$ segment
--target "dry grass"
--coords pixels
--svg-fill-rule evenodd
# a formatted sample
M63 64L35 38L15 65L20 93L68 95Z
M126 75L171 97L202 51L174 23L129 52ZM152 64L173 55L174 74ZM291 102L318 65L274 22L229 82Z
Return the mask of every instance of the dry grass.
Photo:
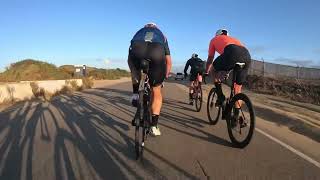
M45 90L46 89L42 88L39 87L37 82L31 82L30 85L35 98L38 98L48 101L52 100L53 97L58 96L62 94L66 94L70 95L74 93L76 91L82 91L82 90L91 88L93 85L93 80L89 78L83 78L83 83L80 87L78 84L76 80L66 80L66 82L62 89L53 93Z
M122 77L130 77L130 72L126 71L127 70L122 70L118 68L116 69L95 69L91 71L89 71L88 75L94 79L97 80L109 80L120 79Z
M93 87L94 83L92 78L83 78L82 81L83 83L82 88L85 89L89 89Z

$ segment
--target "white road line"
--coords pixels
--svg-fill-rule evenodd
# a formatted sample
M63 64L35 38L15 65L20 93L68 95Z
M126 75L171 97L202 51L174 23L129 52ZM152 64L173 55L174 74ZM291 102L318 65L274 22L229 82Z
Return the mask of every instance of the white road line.
M297 150L291 146L287 144L272 136L258 128L255 128L255 130L272 140L277 143L294 153L307 161L311 163L317 167L320 168L320 163L313 159L307 155Z

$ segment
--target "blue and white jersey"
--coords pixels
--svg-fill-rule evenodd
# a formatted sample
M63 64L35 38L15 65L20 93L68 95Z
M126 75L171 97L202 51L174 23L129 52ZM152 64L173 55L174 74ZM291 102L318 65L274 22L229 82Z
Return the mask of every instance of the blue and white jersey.
M131 42L138 41L142 41L154 43L159 43L165 45L166 43L166 38L163 34L158 28L149 27L145 27L141 29L136 33L131 41Z

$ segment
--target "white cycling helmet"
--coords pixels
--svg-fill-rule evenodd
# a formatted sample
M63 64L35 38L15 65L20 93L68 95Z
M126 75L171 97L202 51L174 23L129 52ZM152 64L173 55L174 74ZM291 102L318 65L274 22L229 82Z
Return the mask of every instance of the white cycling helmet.
M227 29L220 29L216 31L216 36L220 35L224 35L223 34L228 36L229 34Z
M192 54L192 58L197 58L198 56L198 54L194 53Z
M157 24L152 22L150 22L144 25L146 26L143 27L157 27Z

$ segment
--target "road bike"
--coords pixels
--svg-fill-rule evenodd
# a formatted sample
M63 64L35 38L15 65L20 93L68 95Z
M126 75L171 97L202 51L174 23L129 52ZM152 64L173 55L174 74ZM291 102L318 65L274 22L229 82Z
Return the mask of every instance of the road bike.
M151 112L151 90L149 82L148 73L150 60L146 59L141 62L141 79L139 85L139 100L137 108L137 110L135 118L135 148L136 158L137 160L143 156L143 152L145 144L145 140L146 140L150 132Z
M247 146L250 142L252 138L255 126L255 114L253 106L251 101L247 95L243 93L235 94L234 90L234 86L236 79L237 72L244 68L245 63L241 63L237 62L233 71L232 80L232 84L230 90L230 97L226 99L225 103L220 104L216 103L217 95L216 88L214 87L211 89L208 95L207 108L207 113L210 124L215 125L218 121L220 117L226 120L227 124L228 133L231 141L236 147L243 148ZM230 74L232 70L225 75L223 79L226 81ZM237 110L239 113L235 113ZM239 116L234 115L239 114ZM235 107L238 106L238 109Z
M193 84L193 91L192 95L193 99L196 109L197 113L198 112L201 110L203 99L203 94L201 85L202 83L202 75L198 73L197 76L197 77Z

